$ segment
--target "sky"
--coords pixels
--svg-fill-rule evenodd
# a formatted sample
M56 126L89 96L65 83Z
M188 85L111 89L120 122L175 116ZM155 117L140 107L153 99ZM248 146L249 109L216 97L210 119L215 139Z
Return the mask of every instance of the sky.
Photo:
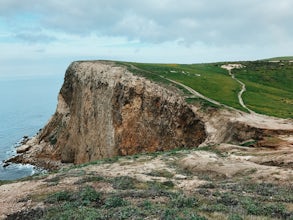
M60 74L64 74L67 67L73 60L116 60L140 62L165 63L197 63L223 61L253 60L279 56L293 56L293 0L239 0L235 1L227 0L102 0L3 0L0 0L0 77Z

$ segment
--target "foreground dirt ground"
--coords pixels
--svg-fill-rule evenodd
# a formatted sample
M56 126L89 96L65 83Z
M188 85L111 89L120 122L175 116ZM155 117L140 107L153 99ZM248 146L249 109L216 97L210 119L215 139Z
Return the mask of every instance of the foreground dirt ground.
M273 140L264 140L261 147L251 145L245 146L239 146L228 144L223 144L195 149L177 150L152 154L130 156L98 161L87 165L67 167L60 171L31 177L17 182L2 182L0 188L0 219L22 217L29 212L33 220L34 214L28 210L47 210L57 204L48 202L49 197L59 192L74 192L79 190L83 187L92 187L95 191L103 194L104 202L112 194L124 196L128 203L133 205L148 200L157 209L161 207L163 211L172 199L171 193L176 193L195 197L199 203L194 209L202 217L208 219L230 219L235 215L242 219L293 219L293 191L292 187L293 179L293 136L281 136ZM259 201L267 212L252 211L250 206L254 200ZM168 219L164 213L154 213L148 210L149 219ZM123 188L116 187L124 180L132 180ZM282 209L266 208L282 203ZM158 185L156 193L151 195L147 193L154 192L153 185ZM142 213L127 217L138 219L134 216L142 217ZM101 208L96 208L105 213L106 208ZM133 196L134 191L142 194ZM116 219L114 214L109 219ZM186 211L191 212L191 208Z

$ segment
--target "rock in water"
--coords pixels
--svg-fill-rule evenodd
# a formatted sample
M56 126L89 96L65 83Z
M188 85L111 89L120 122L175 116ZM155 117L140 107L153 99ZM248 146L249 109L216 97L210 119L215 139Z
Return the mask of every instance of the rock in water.
M25 145L22 145L18 147L17 146L16 152L19 153L23 153L29 150L32 146L30 145L23 144Z

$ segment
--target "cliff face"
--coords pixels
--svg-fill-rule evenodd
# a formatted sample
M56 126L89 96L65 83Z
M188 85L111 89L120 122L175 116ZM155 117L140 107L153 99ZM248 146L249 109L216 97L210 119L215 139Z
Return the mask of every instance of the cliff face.
M181 97L160 86L140 77L135 76L125 68L117 66L109 62L95 61L91 62L73 62L67 70L64 83L59 94L58 106L56 112L47 125L38 136L39 142L47 142L51 148L44 148L43 153L49 150L50 157L66 162L82 163L101 158L110 157L117 155L129 155L144 152L151 152L182 147L196 147L206 139L205 127L196 114L184 101Z
M25 152L5 162L29 163L49 169L53 169L62 166L61 162L78 164L119 155L130 155L139 153L160 151L183 147L188 148L200 146L217 145L221 143L229 143L238 144L251 141L258 147L273 145L262 141L267 137L278 137L282 135L293 135L293 125L292 120L279 119L257 114L249 114L232 109L204 107L200 104L188 105L178 91L173 87L167 88L150 81L145 78L134 75L123 66L119 66L113 62L93 61L87 62L75 62L70 65L66 72L64 83L59 94L57 110L45 128L35 137L24 144L18 152Z

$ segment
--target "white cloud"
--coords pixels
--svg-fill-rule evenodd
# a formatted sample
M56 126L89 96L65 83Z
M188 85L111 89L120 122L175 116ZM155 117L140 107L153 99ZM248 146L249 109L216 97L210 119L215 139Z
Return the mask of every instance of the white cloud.
M21 12L26 15L30 13L39 16L39 20L34 21L43 28L61 31L74 34L85 35L94 33L98 35L111 36L122 36L131 39L140 39L149 42L161 42L180 39L184 39L190 43L200 41L210 43L210 41L219 45L224 42L229 42L250 43L253 37L258 38L258 32L265 32L266 36L272 34L268 26L272 23L279 26L283 33L291 33L291 23L293 16L292 12L293 8L293 2L289 0L281 0L277 1L269 0L265 1L257 0L242 0L238 1L222 0L216 0L212 2L208 2L203 0L187 0L179 1L175 0L147 1L125 0L118 1L114 0L85 0L81 1L67 0L60 1L54 0L43 1L43 2L31 0L22 1L12 0L2 0L0 4L2 17L12 17L17 15Z
M49 0L45 1L33 0L0 0L0 50L5 52L6 56L0 58L1 65L13 59L20 61L22 59L34 66L36 62L43 63L49 70L48 63L54 66L57 60L64 63L74 59L112 59L156 62L205 62L225 60L253 59L283 55L293 55L293 30L292 26L293 14L293 0L240 0L236 1L222 0L207 1L203 0L150 0L146 1L128 0L85 0L81 1L71 0Z

